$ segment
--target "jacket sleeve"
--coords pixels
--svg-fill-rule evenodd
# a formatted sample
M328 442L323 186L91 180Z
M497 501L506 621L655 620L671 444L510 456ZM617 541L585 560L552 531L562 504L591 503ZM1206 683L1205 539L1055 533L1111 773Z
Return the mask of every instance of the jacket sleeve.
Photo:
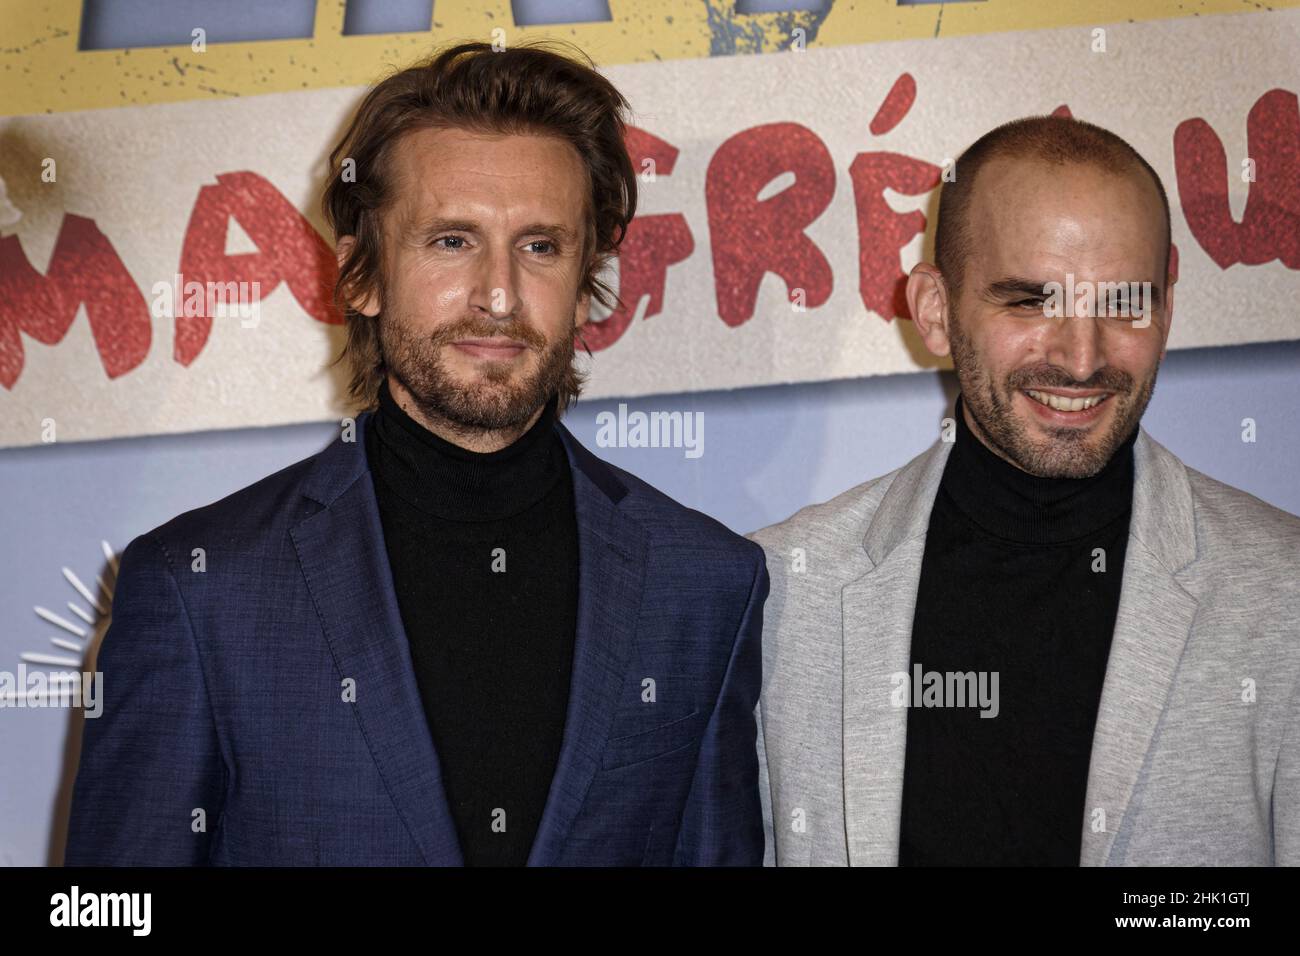
M735 637L721 688L701 743L696 770L683 813L674 856L674 866L758 866L763 862L764 840L758 780L755 710L761 686L762 667L761 650L762 610L770 587L764 557L760 549L749 598Z
M112 608L112 621L102 641L95 667L102 710L99 716L85 718L80 762L72 797L65 861L68 866L204 865L208 860L211 838L220 819L226 773L190 618L165 550L152 536L136 537L122 554Z
M1274 864L1280 866L1300 866L1300 682L1289 706L1275 775L1272 798Z
M762 723L761 703L755 710L755 717L757 725L757 757L759 765L759 784L764 832L764 841L765 847L763 861L765 867L776 867L776 845L770 777Z

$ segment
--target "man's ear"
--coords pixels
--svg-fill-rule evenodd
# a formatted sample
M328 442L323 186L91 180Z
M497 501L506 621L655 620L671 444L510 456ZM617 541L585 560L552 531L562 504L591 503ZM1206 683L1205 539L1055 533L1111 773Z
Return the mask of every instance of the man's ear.
M1177 249L1171 242L1171 247L1166 278L1165 301L1165 318L1164 341L1162 345L1162 360L1164 356L1169 334L1171 330L1174 312L1175 286L1179 277L1179 261Z
M577 329L588 322L592 297L590 292L580 294L578 299L575 311L574 327Z
M362 300L349 299L348 305L359 313L372 317L378 315L381 305L377 292L372 291ZM341 270L345 261L355 242L355 236L341 236L338 241L336 248L336 253L339 270Z
M1162 334L1161 360L1163 361L1167 350L1167 344L1172 325L1174 310L1175 286L1177 279L1176 273L1171 273L1166 285L1164 308L1164 328Z
M911 270L906 287L906 298L913 321L928 350L936 356L947 356L951 350L948 332L949 306L948 291L942 275L934 265L921 261Z

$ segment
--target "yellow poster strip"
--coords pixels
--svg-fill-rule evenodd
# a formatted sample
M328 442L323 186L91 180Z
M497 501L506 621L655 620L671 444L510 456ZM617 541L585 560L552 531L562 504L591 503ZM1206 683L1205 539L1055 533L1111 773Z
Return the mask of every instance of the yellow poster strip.
M510 0L436 0L432 26L427 32L354 36L342 35L346 0L318 0L312 38L210 44L200 53L190 45L90 51L78 50L83 0L0 0L0 115L12 116L365 85L449 42L464 39L501 40L509 45L530 37L559 37L576 43L600 65L778 52L798 42L809 48L1065 27L1234 13L1300 5L1300 0L1270 0L1269 6L1249 0L1102 0L1086 3L1063 0L990 0L941 4L899 5L893 0L832 0L825 12L736 14L734 0L610 0L611 21L515 27Z

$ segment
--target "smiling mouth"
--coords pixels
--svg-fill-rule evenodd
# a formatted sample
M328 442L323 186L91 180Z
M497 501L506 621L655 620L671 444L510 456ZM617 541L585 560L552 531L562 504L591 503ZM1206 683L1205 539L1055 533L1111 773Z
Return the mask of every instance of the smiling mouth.
M1110 393L1097 394L1088 396L1071 397L1033 389L1024 389L1023 393L1034 400L1047 407L1059 412L1079 412L1091 409L1102 403L1111 397Z

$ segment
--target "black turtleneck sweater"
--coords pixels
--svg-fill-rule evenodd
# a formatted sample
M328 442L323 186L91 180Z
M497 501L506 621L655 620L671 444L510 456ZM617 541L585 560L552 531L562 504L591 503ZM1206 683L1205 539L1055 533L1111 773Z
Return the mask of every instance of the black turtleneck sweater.
M466 865L524 865L534 841L558 757L565 722L577 613L577 533L570 467L555 425L555 398L531 428L510 446L492 453L473 453L439 437L411 418L393 399L385 382L366 441L395 588L424 709L441 766L442 778Z
M981 706L911 707L908 713L899 865L1078 865L1093 733L1119 601L1132 501L1134 432L1100 473L1088 479L1045 479L1025 473L991 452L967 427L959 398L955 445L950 452L929 522L912 632L912 671L998 673L997 716L981 717ZM1104 550L1105 572L1094 571L1094 549Z

